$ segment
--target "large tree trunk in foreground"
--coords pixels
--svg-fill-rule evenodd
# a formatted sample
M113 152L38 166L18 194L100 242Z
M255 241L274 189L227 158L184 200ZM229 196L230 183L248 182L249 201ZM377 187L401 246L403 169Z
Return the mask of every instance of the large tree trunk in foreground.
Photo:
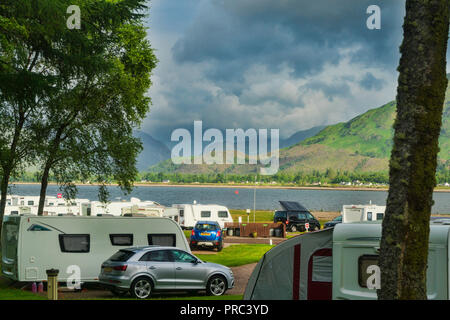
M395 132L390 164L390 183L386 214L383 224L380 259L381 275L381 288L378 292L378 299L427 299L426 290L426 276L428 252L429 227L433 190L436 184L435 177L438 150L438 140L441 126L443 106L447 86L446 67L446 56L449 26L449 0L406 0L406 15L403 26L404 38L401 49L397 95L397 118L394 125Z

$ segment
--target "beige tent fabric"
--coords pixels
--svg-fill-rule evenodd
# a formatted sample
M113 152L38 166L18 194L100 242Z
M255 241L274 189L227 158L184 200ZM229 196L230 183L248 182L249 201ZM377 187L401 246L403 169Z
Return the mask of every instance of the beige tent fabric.
M306 300L308 292L308 265L311 255L319 249L332 248L332 235L333 229L325 229L320 231L303 234L285 241L276 246L266 253L258 263L253 272L248 282L244 295L244 300L290 300L297 295L300 300ZM331 257L322 257L313 257L313 271L312 278L318 281L331 281L332 265ZM294 261L295 251L296 245L299 252L300 261ZM299 275L299 285L294 285L295 274ZM297 287L299 290L295 296L293 289ZM295 270L293 266L297 266L300 269Z

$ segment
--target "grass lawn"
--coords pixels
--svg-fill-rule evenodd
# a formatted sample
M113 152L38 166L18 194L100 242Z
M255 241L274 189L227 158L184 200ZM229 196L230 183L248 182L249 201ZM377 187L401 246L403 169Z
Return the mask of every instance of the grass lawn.
M241 216L243 221L241 222L246 223L249 216L249 223L250 222L252 224L254 216L253 211L252 209L250 215L248 216L246 212L246 210L239 210L231 209L229 210L232 216L234 222L238 222L238 217ZM256 210L255 217L255 222L273 222L273 219L274 211Z
M204 261L216 263L224 265L230 267L234 267L252 263L258 262L265 253L273 247L273 245L259 244L236 244L223 249L222 251L216 254L197 254L196 256L200 259Z
M33 292L17 289L13 289L9 288L10 281L4 278L0 278L0 300L47 300L47 298L31 293Z

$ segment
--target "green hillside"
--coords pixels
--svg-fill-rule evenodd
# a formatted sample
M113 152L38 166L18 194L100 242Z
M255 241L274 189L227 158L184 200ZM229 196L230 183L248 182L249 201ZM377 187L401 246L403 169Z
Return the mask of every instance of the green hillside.
M396 106L394 102L390 102L382 107L370 110L363 114L347 122L329 126L313 137L307 139L300 144L304 146L319 144L331 147L335 149L343 149L353 154L358 154L374 158L385 158L389 157L392 146L392 142L393 130L392 125L395 118L395 110Z
M378 108L372 109L346 122L340 123L326 127L316 135L290 147L280 150L280 172L306 172L314 170L324 171L329 168L353 172L379 172L388 170L388 163L392 146L393 126L395 117L396 103L392 101ZM215 173L246 174L255 172L255 165L174 165L169 159L150 168L152 172L181 173ZM450 86L447 90L443 116L443 121L440 139L439 165L450 166Z

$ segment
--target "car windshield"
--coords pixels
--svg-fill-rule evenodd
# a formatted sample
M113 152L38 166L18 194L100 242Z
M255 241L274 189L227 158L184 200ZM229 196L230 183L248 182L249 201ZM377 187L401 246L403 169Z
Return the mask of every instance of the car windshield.
M275 214L275 217L278 217L276 218L281 217L285 217L286 212L281 211L277 211Z
M216 225L212 224L197 224L195 227L195 229L200 230L212 231L217 229L218 227Z
M121 250L117 252L112 256L111 256L109 260L111 261L120 262L125 262L134 255L134 253L133 251L125 250Z
M335 218L334 221L339 221L337 222L342 221L342 216L339 216Z

